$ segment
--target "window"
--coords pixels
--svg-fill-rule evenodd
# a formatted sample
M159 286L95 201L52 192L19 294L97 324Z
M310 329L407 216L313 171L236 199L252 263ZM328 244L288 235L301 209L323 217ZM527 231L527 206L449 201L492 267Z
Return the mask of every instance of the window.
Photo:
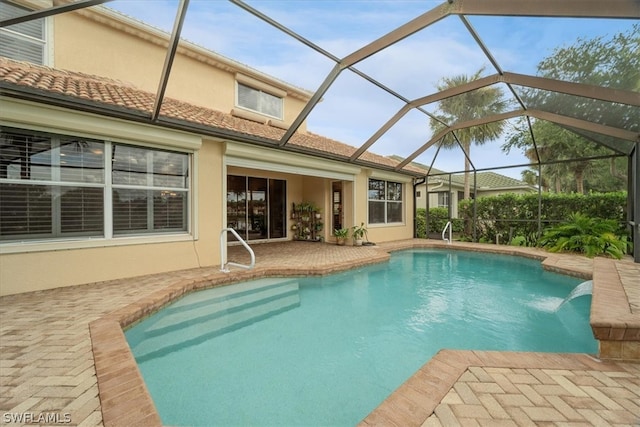
M0 135L0 241L37 240L56 238L109 237L123 235L174 232L186 232L189 194L189 158L187 154L79 138L2 128ZM104 224L114 224L108 230Z
M369 211L369 224L390 223L399 223L403 221L403 204L402 199L403 187L401 183L374 179L369 179L368 199Z
M113 146L112 159L112 169L113 229L114 235L149 233L168 231L186 231L187 219L188 181L188 158L187 154L117 144Z
M457 194L458 198L459 201L464 200L464 193L463 191L459 191ZM475 200L475 195L473 191L473 189L470 193L469 198L473 200L474 198Z
M0 28L0 56L2 56L21 61L25 61L41 65L46 63L46 39L45 20L42 18L2 28ZM7 2L0 2L0 20L3 20L24 15L30 11Z
M439 192L437 193L438 197L438 207L442 207L447 208L449 205L450 195L451 194L447 191L443 192Z
M238 82L237 85L237 100L238 106L247 109L282 120L283 118L283 98L271 94L251 87Z

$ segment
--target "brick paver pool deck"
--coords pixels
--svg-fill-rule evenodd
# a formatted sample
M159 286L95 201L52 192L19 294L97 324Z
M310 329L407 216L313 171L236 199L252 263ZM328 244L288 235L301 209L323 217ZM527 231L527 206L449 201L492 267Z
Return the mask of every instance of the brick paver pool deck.
M8 296L0 298L0 425L39 424L43 425L122 426L162 424L124 338L123 328L185 293L195 289L268 275L324 274L388 259L390 251L419 246L444 246L440 242L429 240L410 240L369 247L356 247L294 242L255 245L257 263L254 271L235 270L228 274L219 272L219 266ZM361 425L415 426L486 425L498 426L543 425L603 425L640 426L640 266L628 260L589 259L577 256L549 254L535 249L453 243L452 248L513 253L541 259L545 268L595 280L590 321L608 360L601 360L593 355L442 350L402 385L385 401L362 421ZM242 262L247 261L241 247L231 248L230 258Z

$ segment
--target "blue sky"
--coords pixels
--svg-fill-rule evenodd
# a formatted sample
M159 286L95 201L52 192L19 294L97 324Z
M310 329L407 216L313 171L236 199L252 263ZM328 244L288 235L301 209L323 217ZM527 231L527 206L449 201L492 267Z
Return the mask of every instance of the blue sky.
M231 3L223 0L191 0L182 33L183 38L299 87L315 91L334 65L332 61ZM442 1L364 0L286 0L278 1L259 0L245 2L335 56L341 58L438 5ZM359 63L355 67L410 100L436 92L436 86L442 77L472 73L485 66L485 76L496 72L457 16L451 16ZM632 20L556 19L470 16L469 20L504 71L535 75L537 63L552 53L555 47L573 44L579 38L608 37L631 28ZM343 72L308 118L308 130L359 147L403 105L401 101L349 71ZM423 113L411 112L369 149L379 154L408 156L433 136ZM165 31L170 31L176 14L177 0L117 0L106 5ZM504 154L500 149L502 140L472 148L472 159L477 169L527 162L519 153ZM463 156L458 150L443 151L438 154L434 166L443 170L458 171L463 169ZM429 149L415 160L431 165L436 149ZM521 169L507 169L498 172L519 178ZM515 120L507 125L507 132L513 128ZM433 112L436 105L428 105L426 109Z

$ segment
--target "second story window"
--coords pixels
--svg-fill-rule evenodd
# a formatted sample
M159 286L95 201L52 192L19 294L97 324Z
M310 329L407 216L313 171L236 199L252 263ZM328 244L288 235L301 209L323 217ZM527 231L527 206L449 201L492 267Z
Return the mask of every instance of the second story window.
M254 111L264 115L270 116L280 120L283 120L283 98L263 91L238 82L237 85L237 103L239 107Z
M46 63L46 37L45 20L42 18L2 28L0 28L0 55L9 58L21 61L25 61L41 65ZM4 1L0 3L0 20L3 20L24 15L31 11Z

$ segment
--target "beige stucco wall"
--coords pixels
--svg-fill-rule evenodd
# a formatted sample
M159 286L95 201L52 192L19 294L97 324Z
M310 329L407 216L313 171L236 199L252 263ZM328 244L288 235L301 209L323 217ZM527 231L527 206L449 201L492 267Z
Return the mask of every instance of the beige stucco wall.
M167 43L157 36L149 35L143 40L141 30L135 30L120 22L118 28L90 19L76 12L57 15L54 22L54 63L56 68L73 70L89 74L108 77L153 93L157 92L167 50ZM181 100L191 104L228 113L235 107L235 70L228 67L223 68L212 65L213 60L186 48L179 48L174 60L166 90L165 96ZM284 122L291 124L305 105L304 101L287 95L284 99ZM306 124L302 125L300 131L306 130ZM246 74L248 70L241 70Z
M353 216L354 220L351 225L364 223L367 228L368 239L373 242L383 242L397 240L408 239L413 237L413 225L414 221L413 208L413 188L410 177L403 175L365 169L359 174L355 183L355 211ZM392 224L368 224L368 178L380 179L403 183L404 192L403 197L404 218L402 223Z
M162 70L166 49L160 46L156 46L143 40L82 17L76 13L68 13L55 16L54 23L54 60L55 68L72 70L94 75L109 77L151 92L156 92Z

